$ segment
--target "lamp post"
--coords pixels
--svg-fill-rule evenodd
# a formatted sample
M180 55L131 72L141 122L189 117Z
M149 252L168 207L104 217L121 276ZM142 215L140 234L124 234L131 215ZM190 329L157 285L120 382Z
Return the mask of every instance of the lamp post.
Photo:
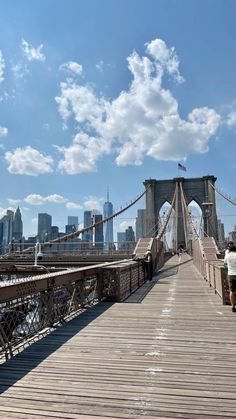
M41 248L41 243L39 242L37 242L35 246L35 261L34 266L38 266L37 264L38 260L39 259L37 258L42 259L43 253L42 255Z

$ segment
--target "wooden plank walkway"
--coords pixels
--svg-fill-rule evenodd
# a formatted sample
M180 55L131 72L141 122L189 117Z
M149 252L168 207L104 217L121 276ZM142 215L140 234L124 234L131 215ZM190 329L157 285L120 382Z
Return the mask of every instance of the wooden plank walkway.
M83 314L27 349L8 362L0 366L0 418L153 418L212 418L236 418L236 368L234 361L236 350L236 314L232 313L229 306L222 306L219 299L203 280L192 265L192 261L185 254L179 264L176 256L171 259L152 283L146 284L124 303L103 303L90 308Z

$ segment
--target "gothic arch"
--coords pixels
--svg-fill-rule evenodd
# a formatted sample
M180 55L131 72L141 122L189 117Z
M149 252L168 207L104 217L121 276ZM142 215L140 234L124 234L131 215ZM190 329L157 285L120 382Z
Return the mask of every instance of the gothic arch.
M211 184L215 185L216 177L210 175L198 178L186 178L180 177L167 180L159 180L151 179L145 180L144 184L147 190L146 195L146 215L147 231L151 231L157 223L160 210L165 201L171 203L176 189L178 191L178 195L176 207L176 216L179 221L176 236L176 246L178 246L184 242L183 215L181 205L181 188L182 188L186 201L187 205L192 201L196 202L203 211L204 229L207 235L212 236L217 240L217 222L215 196L215 191L211 186Z

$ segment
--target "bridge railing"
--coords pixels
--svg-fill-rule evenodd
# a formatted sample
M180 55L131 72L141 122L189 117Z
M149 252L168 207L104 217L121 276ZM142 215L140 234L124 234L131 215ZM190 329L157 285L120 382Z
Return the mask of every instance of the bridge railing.
M110 254L119 255L132 255L136 242L134 241L129 241L95 242L83 241L78 239L74 239L70 241L63 241L59 243L51 244L44 245L44 242L39 243L40 245L41 253L45 256L49 254L58 256L59 255L93 255ZM36 243L34 242L22 242L20 243L15 241L13 246L11 243L3 249L0 245L0 258L12 257L12 255L19 256L25 255L26 256L30 254L30 253L27 253L27 248L31 250L31 254L34 254Z
M133 292L145 282L145 273L142 262L129 259L85 267L71 269L24 278L0 282L0 358L12 356L16 349L20 348L27 342L39 336L41 332L49 331L71 316L76 315L88 305L96 301L107 299L114 301L123 301ZM159 269L164 264L164 247L159 243L156 247L156 268Z
M227 272L224 268L223 264L223 260L218 258L219 253L214 241L210 236L209 238L199 238L193 241L192 246L192 251L193 261L196 267L201 274L204 279L209 283L209 286L213 288L215 292L221 299L223 304L229 304L229 291L227 277Z
M43 330L49 329L57 325L74 313L83 310L84 306L98 298L98 292L99 276L101 272L102 265L90 268L72 269L55 273L41 275L30 278L21 279L9 281L0 287L0 355L8 356L13 354L14 349L18 348L25 342L37 335Z

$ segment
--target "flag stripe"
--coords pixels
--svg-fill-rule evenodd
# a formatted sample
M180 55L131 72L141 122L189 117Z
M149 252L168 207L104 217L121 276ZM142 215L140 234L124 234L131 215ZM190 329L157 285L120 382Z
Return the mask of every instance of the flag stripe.
M181 170L186 171L187 169L185 166L179 163L178 164L178 169Z

